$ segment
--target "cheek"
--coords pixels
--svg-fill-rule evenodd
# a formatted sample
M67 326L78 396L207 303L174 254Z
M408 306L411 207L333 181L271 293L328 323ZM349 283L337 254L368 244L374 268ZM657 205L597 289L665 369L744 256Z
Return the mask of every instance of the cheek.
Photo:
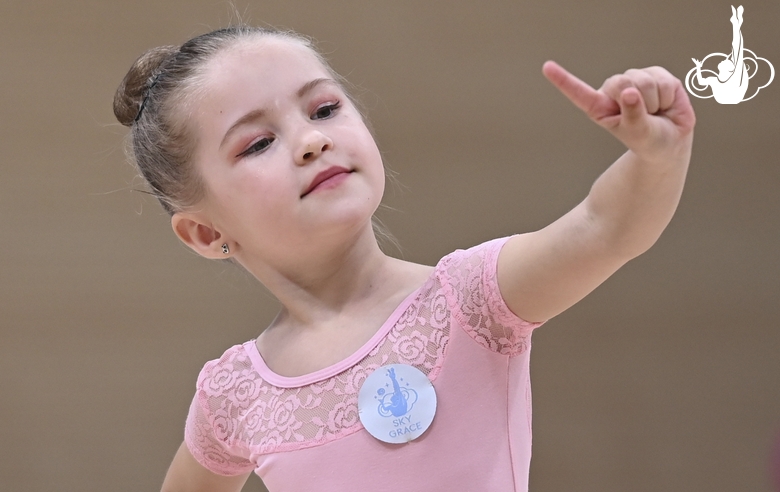
M215 204L218 208L220 217L231 222L238 222L249 221L253 223L279 220L284 215L284 211L290 207L290 201L295 197L296 189L292 184L277 176L273 176L268 170L257 169L242 173L237 173L215 184Z
M347 141L354 142L358 144L352 150L360 154L357 158L362 162L364 167L369 168L373 171L380 168L383 175L384 173L383 165L381 155L372 134L365 125L363 121L356 117L360 121L353 125L343 138Z
M366 130L365 140L370 162L371 162L370 171L381 190L384 190L385 182L385 171L381 155L371 134Z
M385 170L384 166L382 162L381 156L377 150L376 155L376 164L372 170L372 174L378 190L380 194L383 194L385 186L386 177Z

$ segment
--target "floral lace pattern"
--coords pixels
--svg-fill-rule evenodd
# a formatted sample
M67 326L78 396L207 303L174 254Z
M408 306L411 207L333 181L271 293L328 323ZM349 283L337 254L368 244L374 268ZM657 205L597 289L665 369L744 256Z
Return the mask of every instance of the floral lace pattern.
M442 282L442 286L450 303L450 309L465 331L483 347L503 355L516 356L529 350L532 330L542 324L524 322L511 312L501 296L498 287L496 266L500 247L486 247L494 245L503 245L504 238L488 242L469 251L477 250L473 255L447 255L440 263L444 278L454 280Z
M200 375L185 434L188 446L198 461L217 473L238 474L254 469L250 456L309 448L349 435L362 429L358 415L357 396L363 380L380 366L397 363L413 365L435 382L445 357L453 319L478 343L489 350L506 355L516 355L527 349L531 330L536 325L519 323L503 302L495 281L495 264L500 244L495 240L465 251L457 251L441 260L434 273L381 341L358 363L333 376L311 384L293 388L277 387L265 381L255 368L244 344L229 349L220 359L207 363Z

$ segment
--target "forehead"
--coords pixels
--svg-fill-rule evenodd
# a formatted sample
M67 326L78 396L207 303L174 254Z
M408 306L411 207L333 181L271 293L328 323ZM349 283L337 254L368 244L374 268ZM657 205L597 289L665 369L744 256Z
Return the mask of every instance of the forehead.
M295 92L299 87L290 84L305 83L314 78L323 77L331 78L331 74L314 52L300 41L270 36L258 36L238 41L220 52L203 66L202 88L210 92L225 89L231 92L240 88L241 84L249 84L252 90L262 90L262 92L285 91Z
M195 136L196 153L217 152L229 129L248 114L259 111L268 114L278 116L291 109L299 99L298 91L314 79L332 79L333 75L310 48L295 40L280 39L269 36L256 36L236 43L223 49L204 65L192 88L187 105L188 110L182 122Z

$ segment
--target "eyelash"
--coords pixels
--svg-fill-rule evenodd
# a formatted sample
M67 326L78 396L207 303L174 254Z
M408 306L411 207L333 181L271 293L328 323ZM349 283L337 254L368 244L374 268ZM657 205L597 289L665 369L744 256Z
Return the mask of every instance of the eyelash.
M336 102L324 105L317 108L310 118L313 120L318 120L327 119L333 116L341 107L341 101L336 101ZM261 153L267 149L276 138L271 137L267 137L261 139L254 143L248 148L237 155L236 158L241 158L255 154ZM317 117L319 114L327 109L328 114Z
M266 150L275 139L271 137L267 137L261 139L254 143L248 148L236 156L238 158L242 158L253 154L260 153Z
M341 101L336 101L336 102L324 105L317 108L312 116L312 119L326 119L331 117L336 112L341 108ZM327 110L330 111L328 115L318 118L314 117L323 110Z

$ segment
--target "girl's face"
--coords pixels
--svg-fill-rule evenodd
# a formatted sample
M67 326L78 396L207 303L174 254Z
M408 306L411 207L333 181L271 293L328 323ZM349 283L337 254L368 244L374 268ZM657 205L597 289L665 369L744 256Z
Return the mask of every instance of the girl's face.
M300 254L370 227L370 218L379 205L384 188L384 170L378 149L360 114L329 72L309 49L292 41L266 37L239 42L206 64L203 82L196 90L191 122L197 139L195 161L207 189L202 211L226 240L238 245L240 251L258 253L262 256ZM347 172L330 179L307 193L319 173L334 169Z

